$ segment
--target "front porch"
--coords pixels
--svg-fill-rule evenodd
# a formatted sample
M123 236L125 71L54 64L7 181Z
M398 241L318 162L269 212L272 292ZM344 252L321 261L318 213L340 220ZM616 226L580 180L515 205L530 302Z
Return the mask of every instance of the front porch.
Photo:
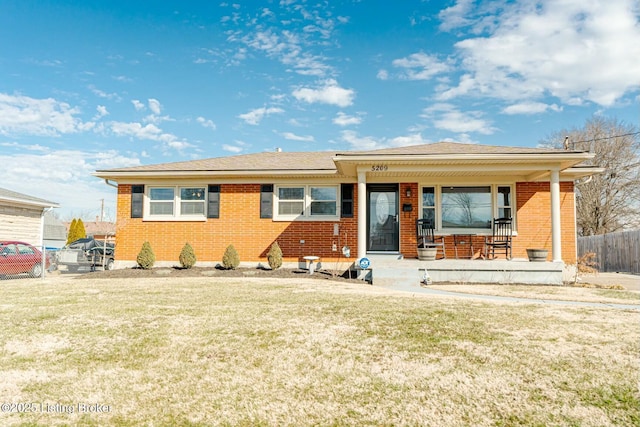
M562 285L565 264L561 262L530 262L525 259L516 259L508 260L502 259L490 260L472 259L474 260L444 259L432 261L425 261L405 258L400 255L374 255L370 254L367 256L371 264L368 270L372 284L378 286L402 287L407 286L419 286L428 273L433 283L462 283L525 284L556 285Z

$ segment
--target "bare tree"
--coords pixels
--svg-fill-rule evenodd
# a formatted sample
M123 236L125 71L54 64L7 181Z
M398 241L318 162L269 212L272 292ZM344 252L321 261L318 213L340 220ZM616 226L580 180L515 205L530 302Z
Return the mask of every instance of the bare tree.
M640 227L640 133L636 126L626 124L615 119L595 116L585 122L584 128L559 131L544 141L542 145L594 153L595 157L586 164L604 168L604 173L576 181L576 202L577 226L579 235L596 235Z

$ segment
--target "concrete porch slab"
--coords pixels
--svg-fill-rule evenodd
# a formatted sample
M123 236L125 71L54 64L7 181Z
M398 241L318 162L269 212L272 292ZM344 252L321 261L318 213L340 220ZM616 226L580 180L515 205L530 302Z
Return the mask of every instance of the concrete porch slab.
M426 270L434 283L442 282L465 283L534 284L563 285L563 276L564 262L531 262L523 260L458 260L444 259L433 261L422 261L415 259L406 259L399 255L377 255L367 256L371 261L372 280L374 284L384 286L388 284L405 282L408 284L415 281L419 282L424 276Z

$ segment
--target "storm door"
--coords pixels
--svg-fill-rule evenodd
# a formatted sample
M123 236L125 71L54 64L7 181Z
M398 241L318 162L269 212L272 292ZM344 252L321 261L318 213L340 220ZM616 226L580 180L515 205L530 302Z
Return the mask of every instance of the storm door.
M399 241L398 188L398 184L369 184L367 187L367 202L368 206L367 215L367 233L368 251L393 252L399 252Z

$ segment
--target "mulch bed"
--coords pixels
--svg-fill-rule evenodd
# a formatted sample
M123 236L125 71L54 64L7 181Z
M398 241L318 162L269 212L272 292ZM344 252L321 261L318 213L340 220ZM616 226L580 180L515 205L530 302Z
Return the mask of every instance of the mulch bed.
M240 268L231 270L215 267L195 267L188 269L177 267L161 267L146 270L139 268L129 268L104 271L99 270L82 274L77 278L85 278L89 277L102 278L124 278L185 277L249 277L295 279L310 279L325 280L346 281L362 283L362 280L334 275L330 271L320 270L316 270L314 274L310 275L307 269L293 269L281 268L274 270L259 268Z

